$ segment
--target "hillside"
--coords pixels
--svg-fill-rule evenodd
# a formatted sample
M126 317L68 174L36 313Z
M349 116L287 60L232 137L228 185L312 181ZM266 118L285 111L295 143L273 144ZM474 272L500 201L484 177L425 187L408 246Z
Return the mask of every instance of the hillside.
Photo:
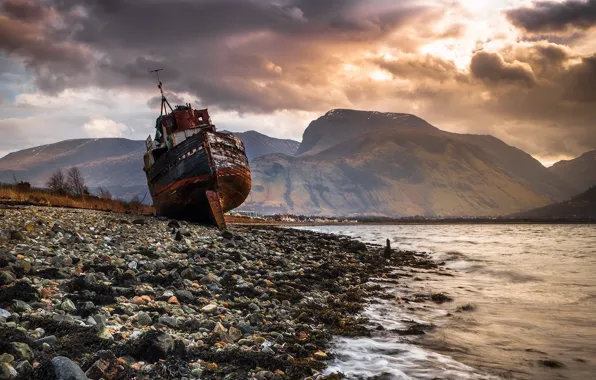
M549 168L550 171L580 191L584 191L588 189L592 186L596 185L596 150L592 150L572 160L563 160L558 162Z
M374 215L397 216L421 215L432 216L471 216L502 215L528 208L542 206L568 197L575 190L553 175L530 155L491 136L463 135L441 131L413 115L343 110L334 110L310 124L306 131L297 156L271 155L258 158L252 164L253 190L242 208L267 213L286 213L332 215ZM369 119L375 121L370 124L360 124Z
M567 220L580 219L585 220L587 219L596 220L596 185L584 192L567 201L556 203L543 207L519 213L511 216L521 218L544 219L563 219Z
M247 158L251 161L255 158L269 154L281 153L293 156L296 152L300 143L294 140L273 138L255 131L249 131L245 132L230 132L232 133L244 142Z

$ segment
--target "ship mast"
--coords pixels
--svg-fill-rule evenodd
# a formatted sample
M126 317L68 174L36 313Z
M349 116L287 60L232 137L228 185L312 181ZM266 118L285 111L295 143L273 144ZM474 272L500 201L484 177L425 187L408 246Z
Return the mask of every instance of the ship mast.
M161 97L160 116L162 116L165 112L166 116L168 112L166 106L167 105L168 106L171 112L173 112L173 110L170 104L166 98L163 91L162 84L159 77L159 71L163 71L163 69L156 69L154 70L150 70L149 72L154 74L155 72L158 83L158 87L160 91L161 95Z

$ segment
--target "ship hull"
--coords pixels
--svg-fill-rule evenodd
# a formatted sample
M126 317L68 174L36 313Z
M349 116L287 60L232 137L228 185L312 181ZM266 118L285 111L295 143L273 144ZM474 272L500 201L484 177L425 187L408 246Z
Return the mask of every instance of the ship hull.
M149 187L157 215L195 222L213 224L225 229L224 213L241 205L247 197L251 187L250 171L242 143L231 135L214 132L202 132L187 139L167 152L153 164L147 173Z

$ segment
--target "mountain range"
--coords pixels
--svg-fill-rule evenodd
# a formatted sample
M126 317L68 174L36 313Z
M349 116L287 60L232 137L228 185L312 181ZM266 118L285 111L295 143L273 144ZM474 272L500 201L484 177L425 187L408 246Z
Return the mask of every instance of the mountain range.
M594 162L583 158L558 163L548 169L530 155L491 136L451 133L440 130L419 117L407 114L336 109L311 122L304 132L302 142L275 139L253 131L234 134L244 141L251 168L253 184L251 193L240 209L269 213L284 213L318 215L443 216L490 216L511 214L565 200L587 188L584 180ZM12 182L14 177L42 186L51 173L58 167L79 166L90 188L105 186L115 195L126 198L136 194L144 195L147 190L142 165L144 142L121 139L85 139L65 141L12 153L0 159L0 182Z

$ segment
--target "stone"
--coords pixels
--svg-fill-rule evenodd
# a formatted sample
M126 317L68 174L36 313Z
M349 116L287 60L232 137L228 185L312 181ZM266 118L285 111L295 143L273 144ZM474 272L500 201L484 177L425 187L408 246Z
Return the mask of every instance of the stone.
M189 303L195 300L195 298L193 294L190 291L186 290L178 290L180 291L176 291L175 294L178 299L179 300L183 302Z
M56 336L52 335L51 335L35 340L32 344L36 347L40 347L44 344L49 344L47 345L52 346L56 344L57 343L57 339Z
M3 353L5 354L0 355L0 363L12 363L14 360L14 356L7 353Z
M173 338L168 334L161 332L154 332L152 331L139 338L136 355L139 359L143 359L151 362L155 362L161 359L165 359L174 349L175 343Z
M57 379L55 380L89 380L83 371L78 365L68 358L61 356L57 356L52 359L51 362L54 369L54 372Z
M31 378L33 373L33 366L28 362L30 361L20 361L15 367L15 369L19 375L19 376L27 378Z
M230 338L234 341L237 341L243 337L243 333L238 329L232 326L232 327L229 328L228 334Z
M101 326L98 333L97 332L97 337L101 339L108 340L114 339L113 338L113 336L106 326Z
M90 359L93 363L88 369L85 374L91 379L108 379L121 378L118 375L120 364L116 358L113 352L105 350L100 350L94 354L92 358Z
M0 363L0 379L5 380L12 379L16 379L18 375L18 373L10 364L6 363L2 363L1 365Z
M146 220L144 219L138 218L140 219L134 219L132 222L133 224L138 225L144 225L148 224Z
M14 311L19 313L32 310L32 307L27 303L23 301L19 300L14 300L13 303L13 307Z
M162 316L158 318L158 322L171 327L177 327L178 325L176 318L168 316Z
M16 281L16 277L11 272L7 271L0 271L0 286L10 285L11 284Z
M11 317L11 313L4 309L0 308L0 318L2 318L7 319Z
M70 299L66 299L61 303L60 307L62 311L63 310L67 312L73 312L77 310L75 304Z
M195 368L191 370L191 375L195 377L200 378L202 374L203 371L202 368L198 367L200 368Z
M141 325L144 326L148 326L152 324L153 322L151 317L147 313L143 312L139 312L136 317L137 322Z
M35 357L31 349L28 344L17 342L12 342L11 345L12 352L19 358L25 360L31 360Z
M226 328L219 322L215 325L213 332L217 339L224 342L228 343L232 343L232 341L230 337L227 332Z
M20 241L24 241L25 239L25 237L22 232L14 230L12 231L10 231L10 239L13 240Z
M275 379L276 377L276 376L273 372L267 371L259 371L254 375L254 379L259 380L264 380Z
M214 313L217 309L218 306L215 304L209 304L201 308L201 311L205 313Z
M328 357L327 354L321 351L316 351L313 355L314 358L318 360L327 360Z

